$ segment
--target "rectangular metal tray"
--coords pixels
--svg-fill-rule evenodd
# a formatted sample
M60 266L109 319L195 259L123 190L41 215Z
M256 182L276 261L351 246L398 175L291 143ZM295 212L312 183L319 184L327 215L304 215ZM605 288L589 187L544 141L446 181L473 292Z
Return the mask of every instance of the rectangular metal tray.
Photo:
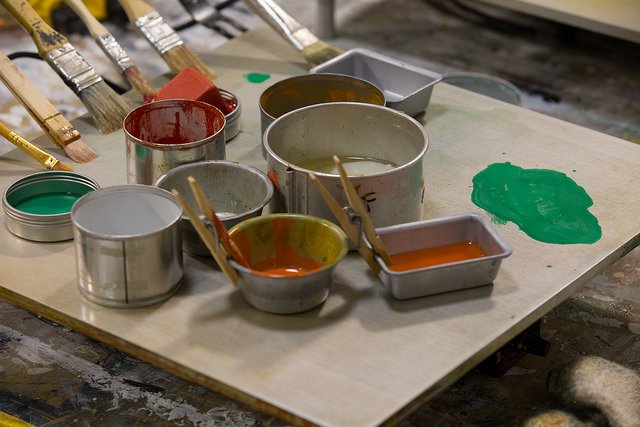
M476 243L486 253L484 257L400 272L390 270L379 256L374 256L381 268L378 277L396 299L406 299L480 286L492 283L498 272L502 259L509 256L512 251L510 245L499 236L494 228L486 218L476 213L466 213L459 215L377 228L376 230L390 255L451 244L470 241Z
M354 76L370 82L382 89L384 93L387 106L413 116L420 114L428 105L434 85L442 79L442 75L433 71L402 62L382 54L363 48L355 48L311 69L310 73L328 73Z

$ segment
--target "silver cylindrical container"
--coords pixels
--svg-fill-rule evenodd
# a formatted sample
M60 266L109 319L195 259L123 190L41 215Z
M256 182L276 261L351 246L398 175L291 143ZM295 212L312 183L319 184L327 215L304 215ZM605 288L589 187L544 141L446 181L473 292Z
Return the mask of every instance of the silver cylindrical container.
M291 111L308 106L322 103L345 102L358 102L376 105L385 105L385 96L381 89L366 80L351 76L335 74L310 74L291 77L273 84L262 93L259 102L262 135L268 126L277 118ZM263 155L267 156L263 145Z
M378 227L420 220L422 216L424 187L423 162L428 146L428 139L424 127L410 116L387 107L360 103L325 103L299 109L279 117L266 129L263 139L267 154L268 174L275 184L276 192L269 206L271 212L287 212L309 214L336 221L324 200L309 179L308 173L313 172L335 198L345 207L348 203L337 172L323 172L312 165L332 165L331 157L335 155L341 158L353 183L365 205L374 223ZM359 159L366 170L350 169L346 162L351 159L356 167Z
M177 290L183 275L182 241L179 226L182 209L171 193L160 188L142 185L121 185L98 190L84 196L77 201L70 213L74 228L75 246L79 288L84 297L99 304L114 307L136 307L149 305L165 300Z
M5 223L9 231L13 234L24 239L42 242L53 242L73 239L73 228L70 216L71 209L76 200L89 192L99 188L98 183L91 178L76 173L60 171L48 171L32 174L17 180L6 189L3 197L2 204L5 214Z
M166 190L177 189L190 205L197 206L197 201L190 188L187 178L190 176L194 177L213 206L222 222L227 229L246 219L261 215L263 209L272 198L274 191L273 185L265 173L251 166L231 161L203 161L181 166L171 170L158 179L155 185ZM187 216L183 214L181 222L181 227L183 235L183 249L189 254L201 256L211 256L210 252L198 234Z
M228 142L237 136L240 130L241 104L238 98L233 94L223 89L220 89L220 93L223 99L228 105L233 106L233 110L226 114L225 115L226 122L225 125L225 141Z
M125 117L123 125L126 147L127 179L129 183L145 184L150 185L161 175L176 166L201 160L222 160L226 158L225 137L225 116L219 109L207 103L185 99L170 99L144 104L134 109Z

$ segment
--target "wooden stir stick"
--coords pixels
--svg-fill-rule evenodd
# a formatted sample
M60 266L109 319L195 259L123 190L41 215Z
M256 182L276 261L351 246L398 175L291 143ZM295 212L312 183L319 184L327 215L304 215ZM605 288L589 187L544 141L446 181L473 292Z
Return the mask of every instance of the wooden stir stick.
M333 158L335 164L339 172L342 184L349 203L352 207L362 218L364 231L367 238L376 253L382 257L386 265L391 265L393 263L382 241L376 232L373 222L367 212L366 208L363 203L348 176L339 158L334 155Z
M349 215L345 212L340 204L329 192L326 188L317 178L314 174L310 173L309 176L312 182L323 198L347 235L358 247L358 251L367 263L371 270L376 274L380 271L380 267L375 260L373 251L365 244L361 243L361 229L351 222Z
M237 285L238 278L237 273L229 264L226 258L226 254L224 250L221 246L218 246L212 233L208 230L200 217L192 209L184 198L176 189L172 189L172 192L182 206L198 234L202 239L212 255L226 276L233 285Z
M230 238L224 225L217 216L215 210L199 185L193 176L188 176L188 181L192 191L201 210L205 215L209 221L213 223L220 240L223 246L235 261L247 268L250 268L250 265L237 246Z

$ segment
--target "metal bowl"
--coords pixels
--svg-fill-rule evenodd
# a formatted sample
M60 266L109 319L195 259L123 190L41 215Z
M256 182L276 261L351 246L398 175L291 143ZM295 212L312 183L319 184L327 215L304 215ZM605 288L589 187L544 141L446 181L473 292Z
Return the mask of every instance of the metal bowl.
M154 185L170 191L175 188L181 193L191 206L198 206L187 181L188 176L193 176L197 181L212 204L223 224L227 229L244 220L260 215L263 209L270 201L274 193L274 187L270 180L262 171L247 165L230 161L204 161L192 163L174 168L158 178ZM183 248L189 254L201 256L210 256L210 252L193 227L187 216L183 214L181 221L181 227L183 235Z
M246 300L257 309L276 314L289 314L307 311L323 303L328 296L333 273L337 264L346 254L348 250L347 238L342 229L330 222L316 217L294 214L270 214L248 220L238 224L229 231L230 238L239 248L253 269L246 268L231 260L231 265L238 271L240 288ZM266 271L260 271L254 266L267 265L280 269L304 267L309 261L319 267L296 275L273 273Z
M369 81L383 90L387 106L413 116L419 115L428 106L433 88L442 78L442 75L433 71L402 62L395 59L367 49L357 48L348 51L326 62L311 69L310 73L333 73L357 77Z

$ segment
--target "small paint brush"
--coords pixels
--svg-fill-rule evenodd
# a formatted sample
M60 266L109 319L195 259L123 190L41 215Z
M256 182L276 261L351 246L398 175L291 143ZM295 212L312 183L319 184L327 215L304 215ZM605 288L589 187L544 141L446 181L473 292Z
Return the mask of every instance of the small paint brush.
M103 26L91 13L81 0L65 0L65 2L80 18L88 29L90 34L120 72L134 90L142 96L145 102L153 101L156 90L144 77L123 48L116 40L106 27Z
M40 149L7 127L4 123L0 122L0 135L29 155L36 160L48 170L72 171L72 169L60 161L56 158Z
M94 120L99 130L106 133L111 132L121 127L124 118L130 110L130 106L107 85L102 78L86 61L67 40L64 36L53 29L39 16L26 0L0 0L0 2L25 29L33 39L37 47L39 55L55 70L66 85L70 87L83 103Z
M0 78L11 92L22 104L42 129L54 142L60 148L73 160L79 163L89 162L97 157L95 151L80 139L81 135L74 127L41 92L11 61L4 53L0 52Z
M147 3L142 0L119 0L119 1L130 21L161 56L173 72L177 73L189 66L193 67L212 80L216 78L216 73L201 60L182 40L172 27L168 25L156 10Z
M271 0L244 0L247 5L270 26L296 49L301 52L306 62L312 66L321 64L343 53L340 49L336 48L325 42L318 39L313 33L294 18L287 13L277 4Z

